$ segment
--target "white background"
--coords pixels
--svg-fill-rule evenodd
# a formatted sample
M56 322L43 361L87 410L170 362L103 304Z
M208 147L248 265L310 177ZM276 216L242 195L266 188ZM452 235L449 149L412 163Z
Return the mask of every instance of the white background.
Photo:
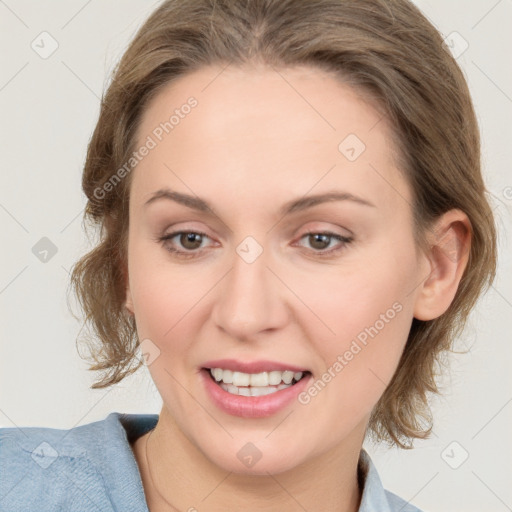
M1 148L0 217L1 232L0 299L1 354L0 359L0 426L46 426L66 428L102 419L110 412L159 413L161 401L145 369L108 390L89 390L94 377L77 354L75 342L80 327L67 310L66 297L70 267L91 247L80 224L86 200L81 191L81 171L87 144L97 119L100 97L110 72L132 36L156 4L141 0L55 0L47 2L0 0L0 131ZM512 184L512 75L510 63L512 15L511 0L443 0L419 1L415 2L443 34L458 42L453 49L460 52L464 39L470 46L457 58L468 80L481 126L485 180L492 197L500 231L500 263L498 280L476 308L458 347L471 347L469 354L452 357L451 375L443 381L444 396L433 401L436 422L433 436L409 452L368 446L385 486L426 511L512 511L512 435L511 337L508 321L512 314L510 229L512 197L505 192ZM47 30L58 43L57 51L44 60L31 47L31 42L42 32ZM45 264L35 257L31 249L43 237L48 237L58 249L56 255ZM455 465L466 451L470 457L457 469L452 469L441 456Z

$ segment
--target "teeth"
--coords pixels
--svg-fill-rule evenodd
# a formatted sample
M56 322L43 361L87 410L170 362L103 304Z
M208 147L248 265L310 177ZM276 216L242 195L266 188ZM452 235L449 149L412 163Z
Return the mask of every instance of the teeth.
M268 373L269 383L271 385L278 385L281 383L282 379L282 372L278 371L272 371Z
M250 374L234 371L232 377L232 384L238 387L243 386L249 386L250 382ZM216 368L214 371L220 370L223 374L223 370Z
M269 385L269 381L268 374L267 372L261 372L263 373L254 374L250 374L250 385L253 386L265 387Z
M255 374L251 374L217 368L211 368L210 372L214 379L221 384L232 385L231 387L236 389L245 387L271 389L270 393L275 391L267 386L277 386L276 391L281 385L290 386L293 380L298 381L302 378L304 372L278 371L263 372ZM252 395L243 390L244 396L261 396L256 394ZM221 386L225 389L231 392L227 387ZM260 391L255 391L256 393L260 393Z
M238 388L238 394L242 396L251 396L251 393L249 388L247 387L242 387Z
M227 384L221 383L220 384L222 388L230 393L234 394L238 394L238 388L235 386L231 384Z
M251 396L261 396L274 393L277 389L270 387L251 387Z
M284 371L282 375L282 380L283 380L285 384L290 384L293 379L294 375L295 374L291 371Z
M237 387L233 385L220 382L220 386L226 391L232 394L244 396L251 396L253 397L262 396L276 392L282 389L286 389L292 385L281 384L278 386L273 387L269 386L265 387L261 387L257 386L253 387Z
M233 372L230 370L223 370L219 369L217 370L221 370L222 374L221 375L221 379L224 383L228 384L232 384L233 382Z

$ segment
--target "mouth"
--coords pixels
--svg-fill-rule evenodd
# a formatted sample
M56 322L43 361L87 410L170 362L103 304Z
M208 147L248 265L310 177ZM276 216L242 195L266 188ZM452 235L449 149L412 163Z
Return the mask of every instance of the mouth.
M256 373L246 373L217 367L207 368L206 367L201 369L208 374L208 378L225 391L230 394L248 397L256 397L269 395L294 386L311 375L311 372L307 370L299 371L286 370L282 371L278 370L267 371Z
M232 359L219 359L212 361L204 362L200 369L200 373L207 399L219 409L229 415L252 419L269 417L280 412L293 405L296 401L298 396L307 388L313 377L312 372L302 367L276 361L264 360L243 361Z

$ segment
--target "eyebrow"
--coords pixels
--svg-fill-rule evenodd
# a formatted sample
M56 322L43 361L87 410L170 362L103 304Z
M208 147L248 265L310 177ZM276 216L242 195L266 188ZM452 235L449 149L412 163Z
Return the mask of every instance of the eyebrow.
M377 207L367 200L347 192L337 191L331 191L325 193L306 196L292 200L284 204L280 210L280 214L284 216L299 211L301 211L326 202L337 201L350 201L360 205L371 207ZM207 201L199 197L178 192L165 188L157 191L144 203L144 208L157 201L163 199L170 200L195 210L203 212L213 212L212 208Z

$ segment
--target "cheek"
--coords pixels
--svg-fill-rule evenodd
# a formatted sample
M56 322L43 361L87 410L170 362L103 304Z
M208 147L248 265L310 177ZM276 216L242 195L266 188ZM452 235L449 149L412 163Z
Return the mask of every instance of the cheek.
M413 314L413 300L411 292L415 278L415 263L410 257L397 258L396 254L381 252L378 266L366 263L360 267L333 273L326 279L315 280L317 287L310 286L313 310L323 323L316 321L315 328L309 335L315 343L318 364L321 368L317 377L321 382L316 385L315 399L323 403L323 410L335 415L341 429L349 414L354 421L369 413L384 391L396 369L410 330Z
M165 361L166 368L178 368L177 362L186 363L191 341L197 338L194 331L206 321L200 316L205 314L202 301L218 279L213 274L210 281L207 273L193 270L191 265L173 263L162 249L139 243L132 246L129 258L130 288L134 305L138 335L140 340L149 339L155 344L163 357L150 366L150 370L154 370Z
M131 278L131 287L134 298L136 321L139 340L150 340L146 344L156 355L148 366L151 377L164 403L172 403L176 411L191 409L189 395L183 392L181 385L191 390L191 381L194 377L192 356L194 340L198 338L197 330L204 320L199 318L201 311L201 299L210 287L199 273L169 265L163 266L152 264L147 260L140 259L138 266L134 258Z
M322 276L318 273L296 283L297 295L304 298L312 314L311 319L305 325L314 329L311 340L322 340L320 345L325 353L336 354L348 348L352 339L358 338L363 342L369 335L368 330L375 333L374 327L381 333L393 331L403 331L404 324L400 324L401 318L407 315L397 311L406 310L410 299L406 296L411 290L412 274L409 278L406 265L396 265L388 265L384 271L374 265L362 265L357 268L335 268Z

